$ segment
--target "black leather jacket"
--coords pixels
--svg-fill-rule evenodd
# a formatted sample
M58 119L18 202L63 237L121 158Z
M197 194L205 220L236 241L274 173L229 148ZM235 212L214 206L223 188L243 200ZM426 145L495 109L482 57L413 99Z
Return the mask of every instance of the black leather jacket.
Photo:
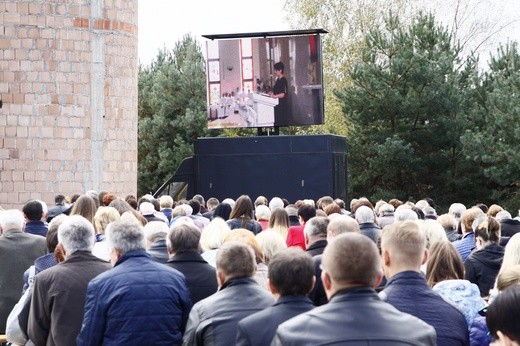
M435 329L417 318L399 311L388 303L381 301L373 289L366 287L359 287L340 291L333 296L329 303L293 318L279 326L272 345L307 345L311 346L324 345L373 345L378 346L417 345L436 345Z
M234 345L236 339L238 324L240 320L250 315L273 305L275 301L271 294L264 288L258 285L254 279L250 277L245 277L241 278L235 278L227 281L218 292L205 299L200 301L194 305L190 313L182 345Z

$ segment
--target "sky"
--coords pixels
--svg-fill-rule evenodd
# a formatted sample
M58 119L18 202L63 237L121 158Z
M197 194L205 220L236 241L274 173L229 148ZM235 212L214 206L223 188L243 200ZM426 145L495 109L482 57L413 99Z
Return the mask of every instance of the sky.
M261 2L242 0L186 0L182 1L166 0L138 0L138 22L139 28L138 41L138 56L141 64L148 65L156 57L159 50L163 48L172 49L175 45L185 34L190 33L202 43L207 40L200 35L211 34L221 34L266 31L290 30L288 24L284 22L283 0L265 0Z
M175 45L185 34L189 33L202 43L207 40L200 35L209 34L222 34L267 31L290 30L288 23L284 21L283 0L262 0L262 2L247 0L185 0L181 1L169 0L138 0L138 23L139 27L138 42L138 54L140 63L148 66L162 48L173 49ZM485 17L492 21L509 17L509 20L516 21L516 25L512 25L506 30L495 36L480 48L481 60L487 61L491 52L495 52L499 42L505 43L510 39L520 41L520 0L463 0L461 1L479 4L472 13L474 17ZM436 0L441 4L449 0Z

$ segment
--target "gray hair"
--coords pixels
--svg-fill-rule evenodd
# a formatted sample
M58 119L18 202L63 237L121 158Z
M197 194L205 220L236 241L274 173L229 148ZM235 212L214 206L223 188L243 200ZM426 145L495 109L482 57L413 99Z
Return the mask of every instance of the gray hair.
M414 221L418 220L418 215L413 210L406 206L401 206L396 209L396 210L394 214L394 222L397 222L410 220Z
M95 233L94 226L85 218L79 215L72 215L64 220L58 228L58 242L62 244L65 250L68 255L72 254L78 251L92 251L95 241Z
M395 210L394 206L388 203L384 203L386 204L381 205L379 209L379 214L380 216L393 215L393 214Z
M503 211L498 212L495 217L497 220L497 221L501 222L505 220L509 220L513 218L512 217L510 213L506 210L501 210Z
M169 227L168 226L165 222L161 221L150 221L144 226L143 231L147 240L150 242L154 242L158 240L165 239L169 231Z
M375 216L374 211L370 208L366 206L361 206L356 210L355 215L356 219L360 224L363 223L374 222L375 220Z
M307 237L320 236L326 237L327 235L327 228L329 221L330 220L326 217L317 216L308 220L304 228L304 232Z
M273 197L269 203L269 207L271 211L274 211L276 209L282 209L284 208L284 204L281 198L277 197Z
M336 217L328 223L327 231L330 232L336 236L342 233L351 232L360 232L359 224L352 217L345 215L341 215Z
M20 210L12 209L8 210L0 211L0 227L5 231L7 231L7 226L14 226L19 229L21 230L23 228L25 220L23 214Z
M259 220L269 220L271 216L271 211L268 206L264 205L260 205L256 207L255 211L256 219Z
M461 215L466 211L466 207L461 203L454 203L450 205L449 209L449 213L453 215L454 215L455 218L461 218Z
M117 250L121 251L122 255L134 250L145 250L146 246L145 238L142 226L137 221L131 220L120 220L109 224L107 231L107 240L109 244Z

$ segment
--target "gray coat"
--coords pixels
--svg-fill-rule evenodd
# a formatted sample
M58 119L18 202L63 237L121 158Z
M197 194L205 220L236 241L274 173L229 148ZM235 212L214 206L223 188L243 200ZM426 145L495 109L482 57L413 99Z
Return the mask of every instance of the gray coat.
M80 331L84 313L84 309L87 286L91 279L111 268L110 264L96 257L87 251L78 251L69 256L65 261L36 275L35 279L28 324L28 336L37 345L75 345L77 336Z
M11 229L4 232L0 239L0 334L5 334L7 317L22 295L22 291L24 283L23 278L23 274L33 263L39 257L47 253L45 237L25 233L20 230L15 229Z

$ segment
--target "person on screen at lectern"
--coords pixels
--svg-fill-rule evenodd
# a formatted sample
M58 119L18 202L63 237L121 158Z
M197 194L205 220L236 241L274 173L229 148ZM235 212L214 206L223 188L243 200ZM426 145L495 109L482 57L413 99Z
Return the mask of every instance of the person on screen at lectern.
M274 71L276 80L271 93L270 96L278 99L278 104L274 108L275 113L274 126L278 126L287 125L288 118L287 110L288 106L287 102L288 90L288 84L287 79L283 76L284 70L284 65L282 62L274 63Z

